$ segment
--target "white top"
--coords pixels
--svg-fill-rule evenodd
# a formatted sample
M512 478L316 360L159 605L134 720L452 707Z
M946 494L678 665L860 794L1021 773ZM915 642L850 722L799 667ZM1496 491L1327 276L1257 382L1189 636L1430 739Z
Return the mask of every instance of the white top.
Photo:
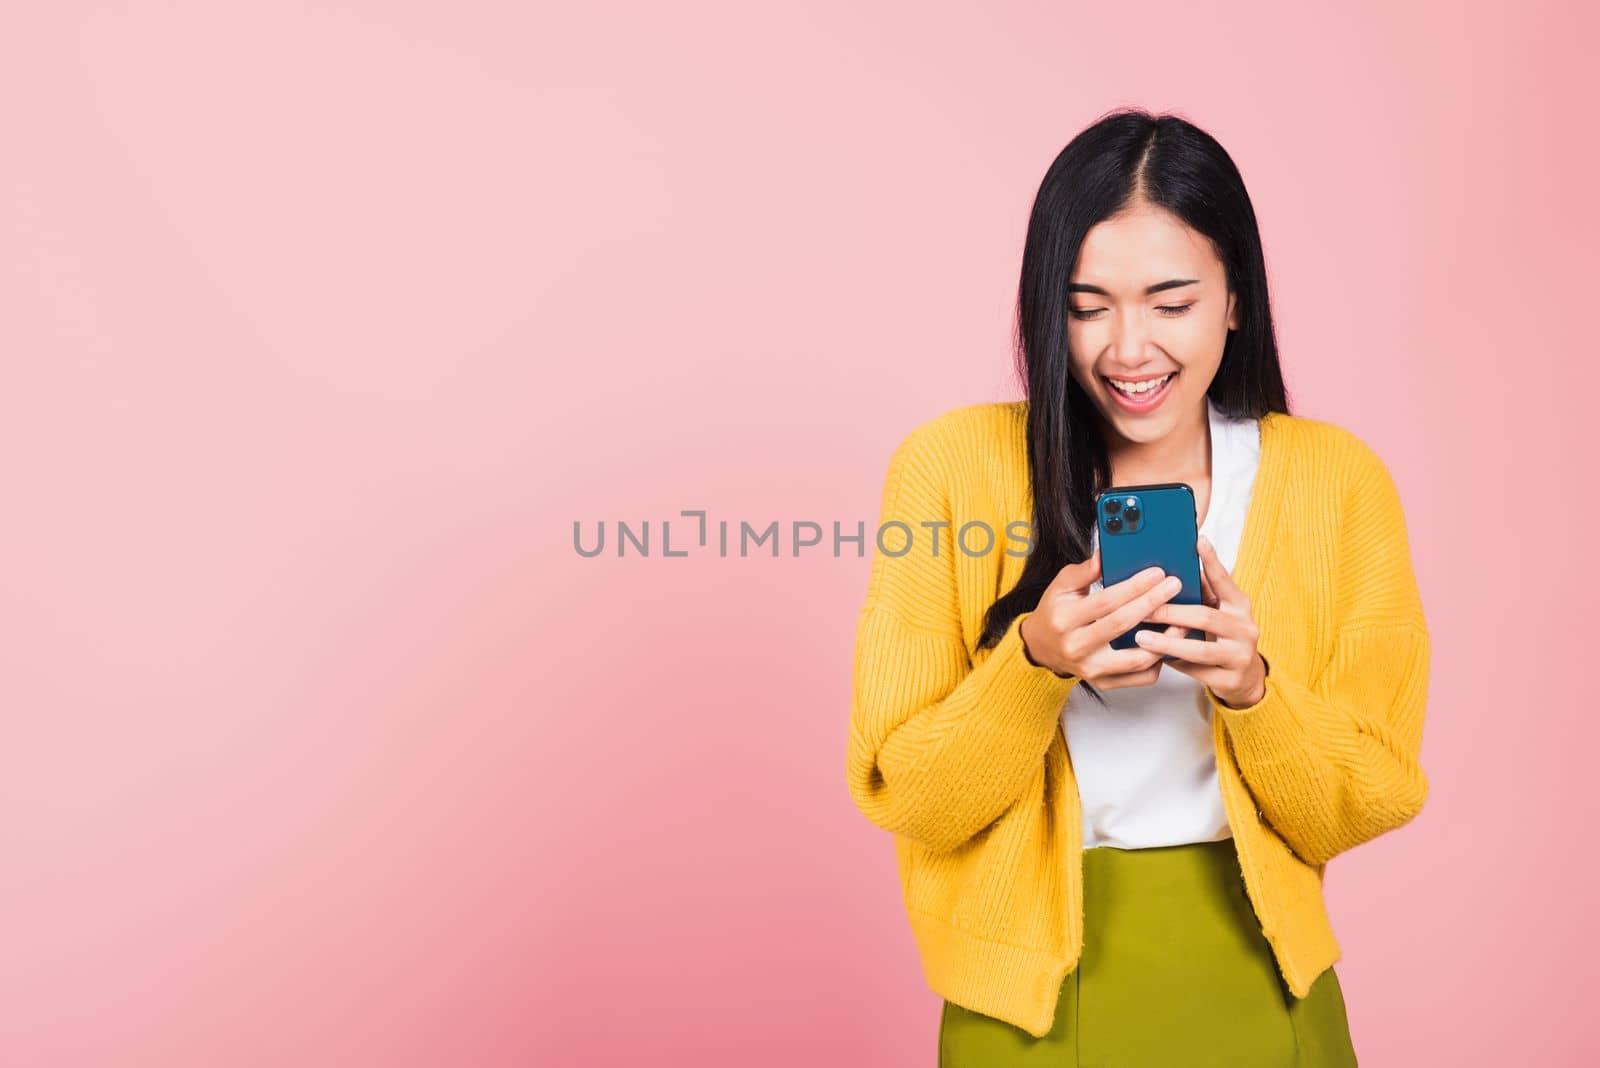
M1222 840L1232 836L1219 787L1210 706L1200 682L1164 665L1154 684L1100 691L1105 707L1080 687L1074 687L1062 710L1062 723L1082 801L1084 847L1143 848ZM1232 573L1251 497L1260 451L1260 425L1256 419L1228 419L1206 398L1211 440L1211 496L1199 531L1212 541L1224 566ZM1098 544L1097 524L1092 531L1092 544Z

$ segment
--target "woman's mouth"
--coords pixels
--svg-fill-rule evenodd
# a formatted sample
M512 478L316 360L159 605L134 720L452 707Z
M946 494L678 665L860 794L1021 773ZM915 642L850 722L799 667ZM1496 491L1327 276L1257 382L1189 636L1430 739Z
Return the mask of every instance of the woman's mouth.
M1155 409L1170 391L1172 381L1178 372L1174 371L1161 378L1135 383L1121 382L1102 375L1102 381L1106 383L1109 391L1124 410L1136 413L1144 413Z

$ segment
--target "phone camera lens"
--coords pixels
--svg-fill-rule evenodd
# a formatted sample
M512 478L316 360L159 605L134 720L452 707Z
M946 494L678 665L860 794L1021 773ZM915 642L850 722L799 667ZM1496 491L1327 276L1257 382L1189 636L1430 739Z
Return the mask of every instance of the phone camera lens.
M1117 533L1121 531L1122 527L1122 520L1118 518L1114 517L1107 520L1107 529L1113 533Z
M1140 512L1137 506L1130 506L1124 513L1125 517L1131 522L1137 522L1140 516Z
M1105 502L1105 509L1108 514L1116 515L1120 510L1121 506L1121 502L1114 499L1110 499Z

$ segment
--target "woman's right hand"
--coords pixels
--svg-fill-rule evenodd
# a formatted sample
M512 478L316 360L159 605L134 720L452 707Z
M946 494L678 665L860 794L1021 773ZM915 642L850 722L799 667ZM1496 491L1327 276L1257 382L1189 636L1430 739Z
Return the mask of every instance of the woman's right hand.
M1101 690L1153 684L1159 676L1162 655L1142 648L1114 650L1109 641L1147 618L1152 610L1180 592L1181 579L1167 575L1158 567L1150 567L1121 582L1091 593L1090 585L1102 575L1098 546L1088 560L1063 567L1041 596L1037 608L1022 621L1020 631L1029 660L1062 676L1076 676ZM1166 633L1181 636L1186 628L1175 624L1166 627Z

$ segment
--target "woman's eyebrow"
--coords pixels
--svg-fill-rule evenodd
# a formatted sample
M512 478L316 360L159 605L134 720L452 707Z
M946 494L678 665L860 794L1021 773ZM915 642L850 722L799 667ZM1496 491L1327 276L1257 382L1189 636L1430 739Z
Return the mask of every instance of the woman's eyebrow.
M1152 295L1167 290L1197 283L1199 279L1172 279L1148 286L1145 291L1145 295ZM1083 283L1069 283L1069 292L1088 292L1107 296L1111 295L1104 289L1091 284Z

